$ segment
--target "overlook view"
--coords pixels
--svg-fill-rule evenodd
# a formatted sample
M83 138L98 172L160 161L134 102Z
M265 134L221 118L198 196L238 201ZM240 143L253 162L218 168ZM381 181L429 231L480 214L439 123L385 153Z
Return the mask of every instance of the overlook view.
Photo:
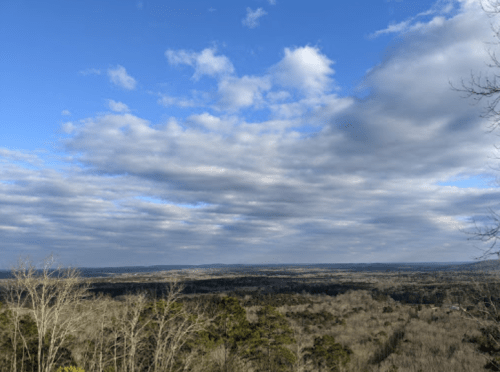
M489 0L357 0L342 2L283 0L207 1L116 0L50 1L4 0L0 5L0 312L0 372L132 372L139 371L240 372L281 371L443 372L500 371L500 249L494 247L500 231L497 138L500 63L494 53L500 49L499 1Z

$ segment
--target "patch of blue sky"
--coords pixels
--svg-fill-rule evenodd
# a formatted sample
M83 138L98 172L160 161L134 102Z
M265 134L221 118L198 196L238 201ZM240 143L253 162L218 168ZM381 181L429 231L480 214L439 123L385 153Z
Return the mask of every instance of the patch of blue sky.
M437 183L437 185L442 186L454 186L460 188L475 188L482 189L498 187L495 181L494 177L488 176L489 175L480 174L480 175L469 177L465 177L460 179L454 178L444 182Z

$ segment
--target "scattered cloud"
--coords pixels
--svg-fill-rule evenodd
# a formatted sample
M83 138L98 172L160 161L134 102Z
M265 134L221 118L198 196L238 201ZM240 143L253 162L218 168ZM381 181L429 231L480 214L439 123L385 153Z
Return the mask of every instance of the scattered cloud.
M130 110L127 105L121 102L117 102L113 100L109 99L108 102L109 107L112 111L119 112L129 112Z
M66 116L70 116L71 114L69 110L63 110L61 113L61 115Z
M108 75L112 83L125 89L130 90L135 89L136 85L136 80L132 77L127 74L126 69L122 66L118 65L115 69L108 69Z
M367 36L370 39L374 39L381 35L395 33L400 34L409 33L423 29L428 30L434 27L439 27L444 24L445 18L441 16L436 16L429 22L420 22L414 23L414 20L420 17L428 16L434 14L449 15L454 9L456 14L459 10L454 7L454 0L438 0L430 9L420 13L401 22L397 23L391 22L387 28L379 30ZM466 3L470 0L459 0L461 3L463 8L467 8L470 6Z
M28 152L17 150L10 150L6 148L0 148L0 164L9 161L22 162L30 164L36 166L43 166L43 161L38 157L40 156ZM10 177L6 177L7 180ZM5 169L8 170L8 168Z
M71 122L66 122L61 125L61 129L64 133L69 134L71 134L75 129L75 127L73 123Z
M267 14L269 14L261 8L258 8L256 11L252 12L251 8L247 7L246 12L247 10L247 15L245 19L242 20L242 24L247 27L251 29L255 28L259 25L258 20L261 17Z
M232 74L234 71L234 67L227 57L223 56L213 56L217 49L213 48L206 48L201 53L189 52L184 50L174 51L169 49L164 53L171 65L187 64L195 68L195 72L191 79L198 81L202 75L215 76L222 76Z
M283 59L276 65L269 69L274 79L279 85L289 88L296 88L307 94L322 94L329 90L333 81L327 76L336 73L330 66L333 62L319 52L319 48L307 46L304 47L299 47L293 50L286 48L284 49L285 55Z

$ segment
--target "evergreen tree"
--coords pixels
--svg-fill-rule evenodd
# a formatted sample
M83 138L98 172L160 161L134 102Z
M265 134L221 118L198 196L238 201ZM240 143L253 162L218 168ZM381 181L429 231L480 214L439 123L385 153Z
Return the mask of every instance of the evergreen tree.
M343 348L341 344L336 343L333 336L326 335L322 337L316 337L312 348L307 348L306 350L309 354L316 361L319 371L324 370L321 368L326 367L326 371L337 371L337 365L341 362L344 367L350 360L350 355L353 352L348 348Z
M246 310L240 304L238 299L233 297L223 297L217 305L217 317L206 331L200 332L198 339L196 343L204 346L208 350L212 350L220 345L224 345L225 355L224 365L227 369L227 363L231 360L233 355L246 344L248 339L251 334L251 328L246 316Z
M266 361L268 371L289 371L295 362L296 358L292 351L284 346L296 342L293 338L293 333L285 317L281 314L271 305L267 305L258 311L258 323L253 327L253 331L251 335L247 340L248 347L245 354Z

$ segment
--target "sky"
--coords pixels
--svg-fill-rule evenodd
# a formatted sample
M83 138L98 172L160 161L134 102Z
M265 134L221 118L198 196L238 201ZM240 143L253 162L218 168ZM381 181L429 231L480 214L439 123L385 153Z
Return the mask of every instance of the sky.
M476 0L359 0L342 2L281 0L207 1L114 0L52 1L4 0L0 5L0 200L0 269L9 269L23 255L39 261L53 253L60 264L81 267L104 267L197 264L448 262L472 261L493 243L467 239L476 227L492 226L490 208L498 211L499 185L498 134L491 132L492 120L484 117L489 99L478 101L451 88L471 87L471 75L492 78L496 70L488 66L498 41L492 29L498 18L487 14Z

